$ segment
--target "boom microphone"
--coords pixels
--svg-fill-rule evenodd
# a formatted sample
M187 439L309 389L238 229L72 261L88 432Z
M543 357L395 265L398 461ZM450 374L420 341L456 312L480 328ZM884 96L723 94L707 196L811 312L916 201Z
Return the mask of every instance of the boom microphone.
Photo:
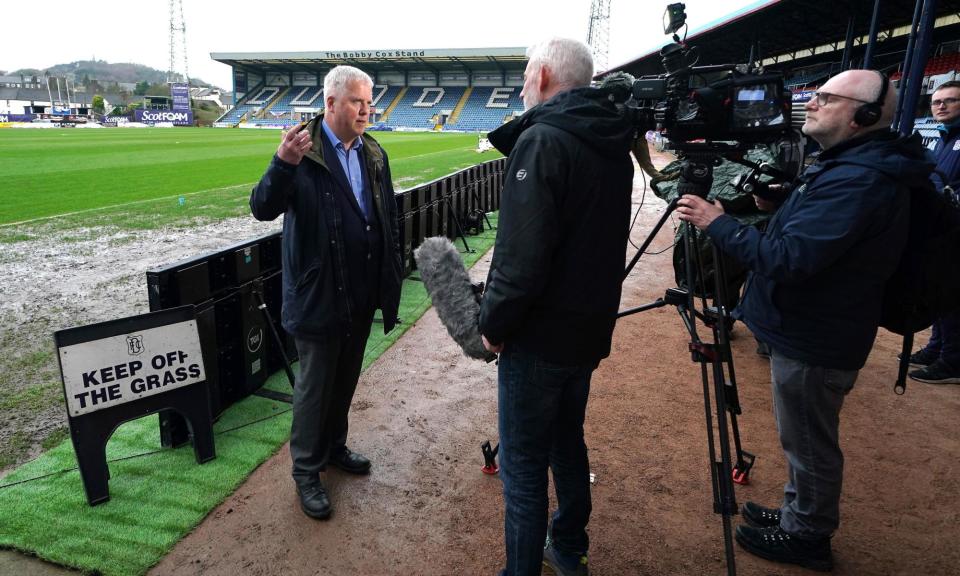
M463 350L466 356L487 361L494 360L496 356L484 348L479 330L479 296L472 283L462 260L455 246L445 236L427 238L413 253L424 284L440 319L451 336Z

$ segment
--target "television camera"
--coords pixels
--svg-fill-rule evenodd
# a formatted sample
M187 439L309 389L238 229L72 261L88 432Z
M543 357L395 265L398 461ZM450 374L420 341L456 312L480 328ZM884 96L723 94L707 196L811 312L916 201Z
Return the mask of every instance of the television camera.
M782 73L767 71L751 63L696 66L700 54L697 48L688 46L674 33L685 24L684 4L669 5L664 16L664 32L673 34L673 41L659 51L664 74L635 78L625 73L615 73L604 79L602 85L641 133L654 131L664 148L680 151L714 151L720 153L744 149L760 143L772 143L791 135L791 93L785 89Z

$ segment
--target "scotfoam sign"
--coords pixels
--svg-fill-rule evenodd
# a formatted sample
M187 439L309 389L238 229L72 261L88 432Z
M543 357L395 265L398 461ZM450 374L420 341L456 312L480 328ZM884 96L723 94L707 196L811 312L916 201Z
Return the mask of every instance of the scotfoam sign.
M182 83L175 83L171 85L171 94L174 111L190 111L189 85Z
M192 111L177 111L155 110L136 110L136 121L144 123L149 123L168 122L175 125L188 126L193 124L193 116Z
M69 415L75 417L204 381L205 376L198 333L195 319L158 327L58 348Z

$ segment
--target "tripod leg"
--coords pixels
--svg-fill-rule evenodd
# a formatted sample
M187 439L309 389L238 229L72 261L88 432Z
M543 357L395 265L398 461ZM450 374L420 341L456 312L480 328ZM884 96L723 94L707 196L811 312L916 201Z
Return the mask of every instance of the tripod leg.
M696 229L686 221L681 228L685 257L685 271L688 291L689 324L695 360L701 361L701 372L703 387L715 512L721 514L728 576L736 576L731 520L730 516L737 513L733 486L726 414L725 383L723 363L728 352L725 327L719 328L725 332L718 333L718 325L723 325L722 307L713 322L714 346L706 345L697 338L695 327L696 314L694 304L696 291L699 287L694 268L694 258L698 261L700 254ZM678 195L691 194L706 198L713 184L712 168L715 158L708 154L690 154L684 160L677 189ZM719 445L719 462L714 441L714 427L711 410L715 410L717 441ZM707 367L708 361L711 365L713 380L713 399L711 395ZM700 265L700 283L706 284L706 277ZM703 317L707 315L705 291L701 300L704 304ZM714 286L714 294L723 287Z
M444 196L443 200L455 225L458 234L461 238L464 244L465 252L469 253L474 252L470 248L467 242L466 236L450 200L449 196Z
M625 269L624 274L624 280L628 276L655 237L659 231L669 218L675 209L680 196L678 195L668 205L664 213L643 242L632 259Z
M291 386L291 388L295 388L295 378L286 351L285 347L274 324L270 313L263 297L262 286L257 286L253 292L258 301L258 307L263 314L272 335L274 341L280 352L286 375Z
M471 191L471 195L477 206L477 208L481 213L486 224L488 229L493 229L486 212L483 208L483 204L479 195L479 192L475 186Z
M718 319L715 328L718 343L721 348L726 367L725 389L724 393L725 401L724 405L729 415L736 457L731 476L735 483L743 485L749 484L749 474L755 460L755 455L743 450L741 442L737 417L741 412L736 383L735 371L732 353L730 348L729 325L730 312L726 305L729 301L727 293L728 286L727 279L726 261L718 248L713 244L712 251L715 273L715 306L719 312Z

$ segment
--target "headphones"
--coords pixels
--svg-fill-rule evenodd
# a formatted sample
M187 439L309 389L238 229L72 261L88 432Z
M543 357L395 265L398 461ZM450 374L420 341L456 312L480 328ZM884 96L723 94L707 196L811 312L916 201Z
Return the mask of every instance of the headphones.
M881 116L884 101L888 91L888 86L889 82L887 77L883 72L875 70L880 78L881 83L879 92L877 97L873 102L862 104L855 112L853 119L855 123L862 127L868 127L877 123Z

